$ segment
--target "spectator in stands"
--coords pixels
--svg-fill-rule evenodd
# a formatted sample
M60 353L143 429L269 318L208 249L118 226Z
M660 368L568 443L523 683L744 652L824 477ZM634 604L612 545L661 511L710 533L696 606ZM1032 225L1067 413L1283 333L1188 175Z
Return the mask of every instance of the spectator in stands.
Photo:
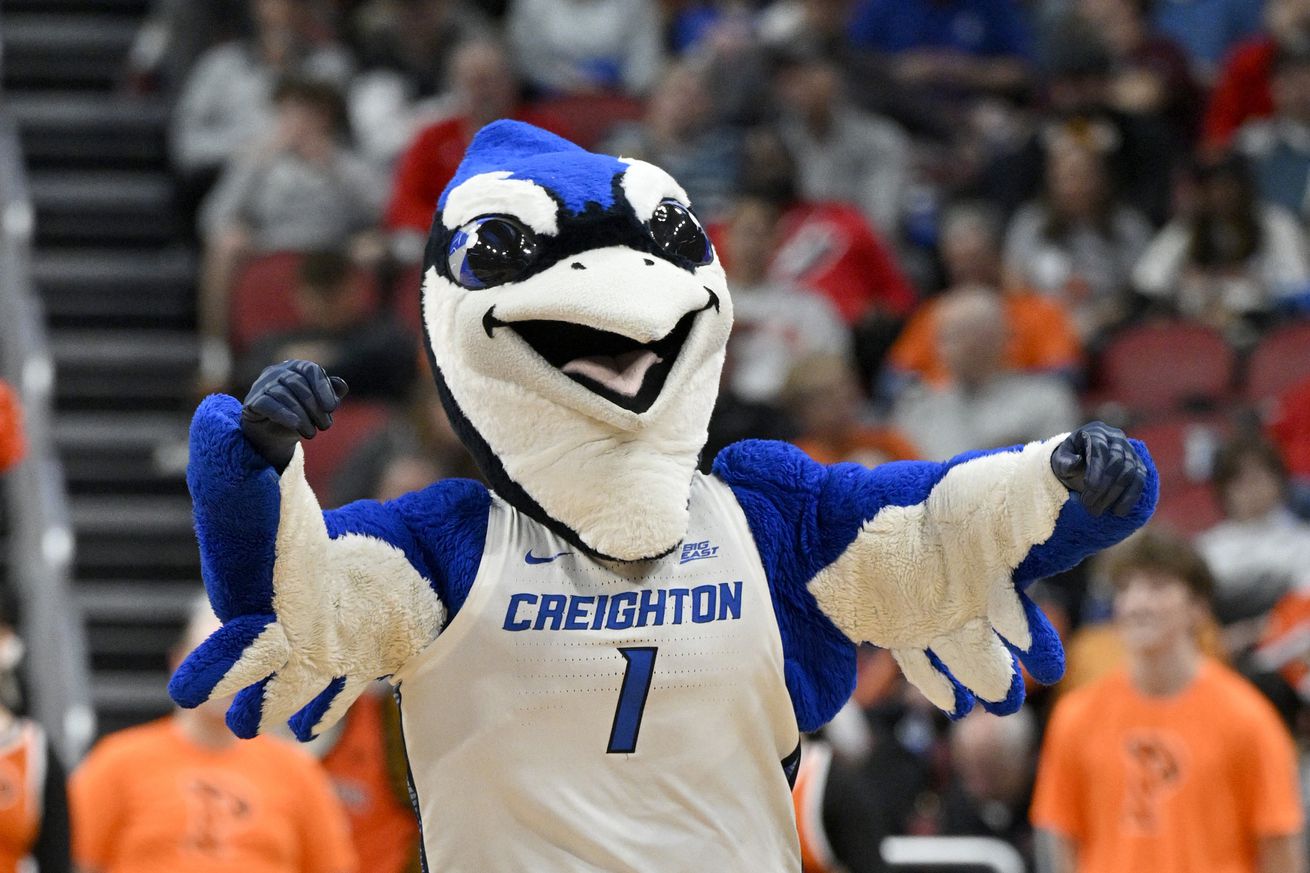
M632 95L643 95L655 82L663 60L657 6L645 0L512 0L506 21L507 33L520 74L536 89L546 94L584 94L608 91L622 91Z
M1272 63L1272 92L1274 112L1271 118L1246 124L1238 134L1237 147L1250 161L1261 199L1300 217L1303 223L1310 222L1310 44L1302 51L1279 50Z
M1216 577L1216 610L1224 623L1264 615L1285 592L1294 587L1310 588L1310 525L1299 519L1287 507L1288 481L1285 467L1275 448L1261 439L1241 438L1224 446L1216 457L1213 479L1226 519L1198 536L1196 544Z
M176 93L199 58L214 46L237 39L248 29L248 0L151 0L149 14L141 23L128 54L128 85L136 93L164 92L170 96Z
M852 351L849 331L826 297L770 278L768 272L777 239L779 212L773 204L752 196L739 199L726 226L726 236L733 255L727 270L734 301L734 325L730 342L732 363L730 382L733 391L745 401L775 403L792 368L802 358L822 351L845 357Z
M341 247L361 242L374 226L380 211L381 186L369 166L349 149L345 134L345 109L339 92L328 83L290 78L279 85L275 98L277 112L272 130L261 147L230 166L203 206L201 221L205 250L200 293L201 335L217 343L225 336L228 298L235 272L244 258L252 254L285 251L310 251Z
M503 47L496 42L479 40L460 46L451 59L451 115L420 130L398 161L385 218L387 229L397 233L396 254L407 262L417 262L421 256L440 193L453 176L473 135L484 125L501 118L512 118L532 123L562 135L567 135L559 121L549 114L532 109L521 102L521 88Z
M1111 566L1115 620L1128 655L1126 664L1057 702L1039 762L1032 820L1039 833L1039 854L1054 873L1166 873L1219 869L1288 873L1302 873L1306 868L1295 747L1273 707L1246 681L1200 651L1196 637L1206 614L1213 582L1203 559L1184 542L1149 530L1124 546Z
M232 383L241 386L252 385L264 367L287 359L312 360L348 383L352 398L401 401L409 395L417 374L418 352L413 338L390 314L376 311L372 291L346 255L336 250L307 253L301 264L299 279L294 294L301 325L291 330L268 335L255 342L238 367Z
M995 447L1041 439L1070 430L1077 425L1078 403L1066 382L1055 377L1015 372L1006 365L1004 355L1008 339L1004 308L994 292L977 286L955 289L941 299L936 316L938 349L951 379L939 388L924 387L904 391L896 406L895 421L927 459L945 459L972 448Z
M1109 326L1123 319L1129 310L1128 281L1133 266L1150 240L1151 229L1143 215L1119 201L1108 176L1101 142L1079 140L1072 135L1059 137L1048 146L1044 191L1040 197L1021 208L1012 219L1006 238L1004 259L1008 286L1029 289L1059 301L1069 312L1084 343L1095 339Z
M1117 196L1158 225L1169 217L1171 173L1191 141L1180 141L1167 118L1148 113L1128 112L1122 108L1122 66L1099 31L1079 16L1065 16L1051 36L1050 58L1044 83L1042 107L1029 124L1032 133L1013 138L1013 143L1000 138L991 162L978 181L978 195L994 202L1008 213L1041 194L1049 166L1051 145L1073 141L1095 149L1100 154L1108 181Z
M799 172L794 157L778 134L765 127L750 131L744 139L741 192L770 202L782 212L769 276L774 280L818 291L828 298L848 325L857 326L871 317L903 318L914 305L915 293L888 249L858 210L845 204L803 199L799 187ZM721 237L715 240L726 264L732 261L730 246Z
M1228 147L1234 134L1249 120L1266 118L1274 112L1271 84L1271 76L1274 57L1280 51L1299 53L1310 50L1310 0L1267 0L1264 12L1266 33L1252 38L1239 45L1227 59L1211 94L1204 123L1204 143L1213 154Z
M22 413L18 393L8 384L0 379L0 472L9 469L21 461L25 453L26 445L22 422Z
M353 78L348 91L349 114L362 152L375 166L388 168L409 143L419 123L434 120L448 111L443 99L450 86L452 59L461 44L490 37L491 25L481 13L464 0L366 0L351 16L353 43L357 48L361 71Z
M978 710L952 725L950 736L951 766L954 777L942 800L941 834L949 836L993 837L1010 844L1023 856L1028 869L1033 869L1032 831L1027 812L1031 801L1038 740L1036 720L1030 707L1026 706L1010 716L1000 717Z
M976 287L997 291L1004 307L1008 338L1004 354L1006 366L1016 371L1041 372L1075 379L1081 367L1081 348L1078 336L1063 306L1052 298L1015 287L1001 295L1001 223L997 214L980 203L962 203L950 207L941 219L940 252L949 288ZM889 374L892 394L896 386L915 379L938 387L949 382L949 374L938 348L936 327L940 298L926 301L915 311L889 351Z
M1112 65L1108 104L1126 115L1144 117L1156 116L1168 122L1175 142L1183 148L1194 142L1202 106L1202 93L1191 71L1187 56L1175 41L1156 30L1147 17L1150 4L1147 0L1078 0L1076 11L1099 37L1108 53Z
M1198 76L1205 81L1211 81L1224 58L1236 44L1258 32L1260 25L1261 3L1246 0L1174 0L1164 3L1152 3L1151 10L1154 25L1160 32L1176 41L1187 53Z
M1260 203L1247 162L1237 156L1196 163L1188 182L1193 186L1190 204L1155 237L1132 273L1136 289L1188 316L1222 328L1239 327L1242 320L1260 320L1282 300L1305 293L1310 282L1310 271L1302 231L1294 217L1276 206Z
M662 168L675 178L687 193L696 212L704 223L723 219L730 207L734 184L739 174L740 139L736 132L719 123L716 117L705 72L699 65L682 60L668 67L651 93L642 122L619 125L600 149L604 152L646 161Z
M230 699L219 698L150 723L112 734L96 744L71 779L73 853L81 873L142 873L185 870L189 873L227 873L237 870L265 873L353 873L357 867L346 818L323 770L309 756L286 741L265 734L250 740L238 740L226 726L224 714ZM198 601L172 665L221 626L205 600Z
M65 772L42 727L33 720L17 715L21 699L17 671L25 649L15 630L15 608L7 591L0 595L0 799L0 868L9 871L29 871L34 861L36 873L71 873L69 815Z
M175 167L187 177L207 177L210 182L229 160L264 136L274 116L273 96L276 82L289 75L321 79L344 85L352 67L347 54L315 33L308 0L249 0L254 31L250 39L225 43L206 51L188 76L172 119L172 148Z
M838 66L823 54L795 52L781 57L775 77L775 86L782 115L779 130L795 159L799 172L799 193L807 200L844 202L856 206L885 238L896 238L910 172L909 139L894 122L857 110L845 95Z
M344 717L313 742L309 750L318 756L347 816L360 871L368 873L409 873L421 869L418 825L409 794L407 764L400 735L400 715L394 699L384 682L378 682L354 702ZM393 499L415 488L411 481L398 493L377 493L377 499ZM427 478L416 487L425 487L435 480Z
M1006 0L859 0L853 11L849 31L851 42L859 48L888 55L894 79L904 88L950 94L1015 93L1028 83L1032 50L1031 37L1020 9Z
M829 353L818 353L796 361L781 392L781 402L798 425L799 435L793 442L814 459L822 463L856 462L870 467L890 461L916 459L919 455L917 448L897 429L872 421L865 406L856 372L848 358Z

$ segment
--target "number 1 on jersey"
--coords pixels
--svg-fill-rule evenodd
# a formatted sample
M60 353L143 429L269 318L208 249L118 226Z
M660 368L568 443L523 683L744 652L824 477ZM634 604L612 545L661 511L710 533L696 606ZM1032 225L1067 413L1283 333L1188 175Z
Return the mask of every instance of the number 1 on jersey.
M626 666L607 750L608 753L634 753L643 715L653 675L653 669L658 647L619 647L620 653L626 661Z

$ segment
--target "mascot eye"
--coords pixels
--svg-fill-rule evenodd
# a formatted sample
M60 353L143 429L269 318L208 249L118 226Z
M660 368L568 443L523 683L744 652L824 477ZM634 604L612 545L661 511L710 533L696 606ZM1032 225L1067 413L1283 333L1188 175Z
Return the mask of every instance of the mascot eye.
M522 276L537 258L540 248L534 235L516 223L504 218L494 217L480 217L463 225L453 233L448 246L448 267L451 275L458 284L468 289L481 289L513 281Z
M649 222L650 233L661 249L667 254L679 260L700 266L710 263L713 259L713 252L707 236L698 221L686 207L675 201L666 199L657 206Z

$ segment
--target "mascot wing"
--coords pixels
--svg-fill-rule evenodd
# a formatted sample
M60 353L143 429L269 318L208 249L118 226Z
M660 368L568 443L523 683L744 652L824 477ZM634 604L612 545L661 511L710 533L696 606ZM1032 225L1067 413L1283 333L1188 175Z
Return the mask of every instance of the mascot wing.
M335 722L371 681L394 673L437 636L448 616L421 551L405 522L405 505L363 502L324 514L304 477L302 450L298 445L292 460L281 476L253 451L239 429L240 403L219 394L204 401L193 420L188 483L192 491L205 583L222 627L187 658L170 682L170 694L184 708L236 693L228 714L228 724L237 736L250 737L288 720L297 737L307 740ZM423 492L407 498L432 504L432 495Z
M1070 568L1092 553L1120 541L1150 518L1157 497L1158 479L1144 445L1132 441L1146 480L1127 515L1092 515L1052 473L1051 456L1063 436L1042 442L964 455L943 463L897 462L870 469L851 463L824 467L786 444L754 441L731 445L715 460L714 473L732 487L746 515L773 588L787 663L787 678L802 730L814 730L836 712L854 684L853 643L868 642L890 649L906 675L936 706L957 717L969 711L976 696L989 711L1006 714L1021 706L1024 688L1015 655L1038 681L1054 682L1063 674L1063 650L1054 629L1022 589L1032 581Z

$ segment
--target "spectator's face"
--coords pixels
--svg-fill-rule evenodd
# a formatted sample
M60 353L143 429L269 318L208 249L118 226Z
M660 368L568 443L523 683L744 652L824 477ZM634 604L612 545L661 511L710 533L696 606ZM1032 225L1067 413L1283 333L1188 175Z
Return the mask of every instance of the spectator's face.
M294 144L332 138L333 121L329 112L322 107L309 102L289 98L282 101L277 108L278 123L287 139Z
M731 261L730 280L750 283L761 282L775 249L776 237L775 231L777 216L776 210L767 203L757 200L747 200L740 203L735 209L728 227L728 249Z
M359 323L366 302L365 293L358 283L348 276L340 280L336 286L328 289L315 289L303 285L297 288L295 302L303 324L308 328L331 331L340 330Z
M951 737L952 762L965 790L970 796L979 800L1012 804L1021 801L1027 793L1033 755L1030 742L1025 742L1019 725L1003 721L998 717L984 712L976 712L953 726Z
M1090 149L1070 145L1053 148L1047 157L1047 189L1053 208L1061 214L1071 216L1084 215L1095 209L1104 197L1104 178L1100 160Z
M1240 179L1231 172L1219 171L1203 180L1200 190L1200 204L1203 210L1214 216L1225 217L1239 216L1249 209L1247 201L1248 194Z
M1000 271L1000 257L995 241L986 229L974 223L969 223L952 228L943 236L941 254L950 284L956 286L980 284L993 285L998 282Z
M779 206L788 206L796 196L796 168L792 157L783 143L774 133L763 130L754 130L746 136L743 144L741 189L767 198Z
M784 70L778 76L778 94L782 103L788 110L806 117L823 116L829 114L837 99L840 82L835 67L822 63L803 63Z
M1310 48L1310 0L1270 0L1266 7L1265 15L1269 30L1278 44L1285 48L1303 50Z
M1122 55L1133 50L1141 41L1143 30L1137 9L1132 0L1082 0L1078 5L1078 11L1104 40L1107 46L1116 54Z
M252 15L259 30L281 30L290 29L295 25L298 13L298 3L294 0L254 0L251 9Z
M1310 124L1310 64L1299 64L1286 67L1278 72L1272 82L1272 95L1277 114L1282 117L1304 124Z
M406 494L422 490L441 477L441 472L433 462L428 459L415 456L401 456L391 460L386 466L379 482L377 493L373 494L373 499L384 502L396 499Z
M805 0L803 7L807 24L813 32L821 35L842 36L850 16L850 3L846 0Z
M185 657L221 627L219 619L211 613L193 618L187 629L186 635L172 654L170 668L174 673ZM232 696L228 696L209 700L194 709L197 715L216 725L224 725L226 711L232 700Z
M1113 603L1115 624L1129 656L1146 656L1166 652L1189 640L1193 640L1202 619L1203 610L1184 581L1164 571L1152 569L1129 570L1119 584Z
M661 81L659 86L651 96L649 104L651 123L660 130L686 133L694 130L704 122L710 114L711 110L706 84L698 74L684 66L679 66L670 71Z
M517 85L509 64L501 52L493 47L480 45L468 48L456 57L453 64L454 89L460 94L469 110L481 116L492 117L502 117L512 111L517 95Z
M1003 310L996 298L982 291L945 299L939 310L937 320L937 336L939 351L948 370L957 382L968 384L987 378L1001 369L1007 332Z
M1266 466L1258 456L1248 456L1239 462L1237 474L1227 483L1222 495L1224 507L1230 518L1239 521L1257 520L1266 516L1282 504L1282 485L1277 474Z

